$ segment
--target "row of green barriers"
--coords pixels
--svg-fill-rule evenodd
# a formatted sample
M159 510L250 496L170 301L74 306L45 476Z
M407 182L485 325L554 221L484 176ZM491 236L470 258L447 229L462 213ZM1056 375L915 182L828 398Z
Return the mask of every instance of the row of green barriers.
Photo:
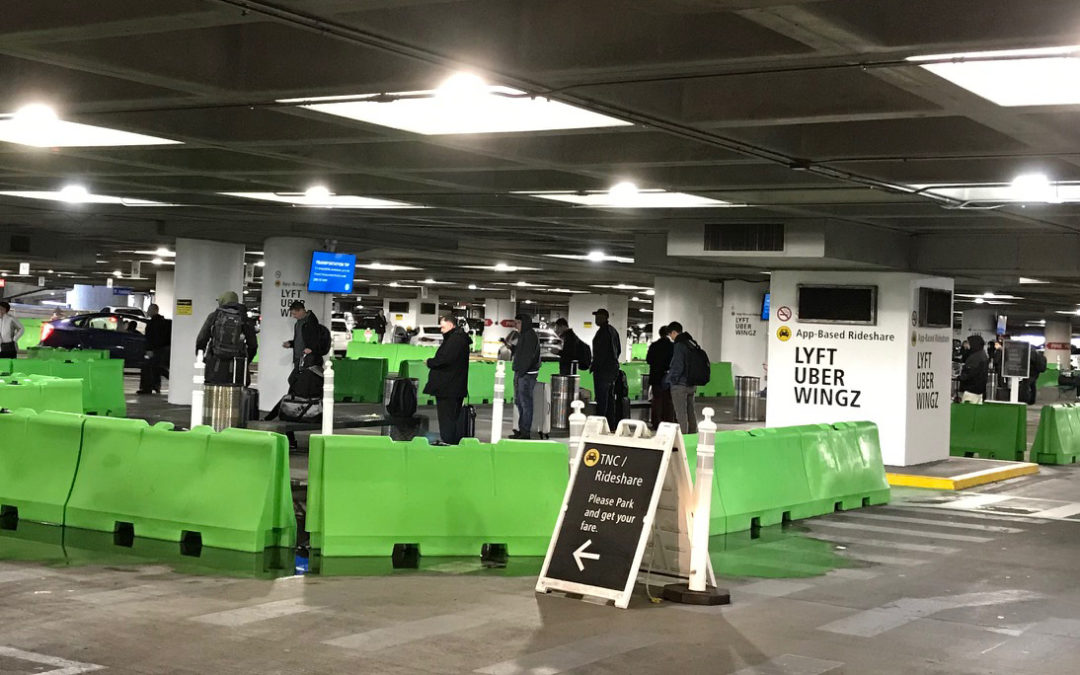
M709 533L716 535L742 531L866 506L886 504L891 493L886 479L876 424L867 422L842 423L718 432L715 439L715 466ZM697 435L686 435L687 453L692 475L696 464Z
M1072 404L1046 405L1041 410L1039 423L1031 450L1031 461L1041 464L1075 464L1080 456L1080 406Z
M48 410L62 412L83 413L83 389L81 381L41 375L30 375L14 374L6 376L0 375L0 408L9 409L27 408L40 412Z
M27 354L30 358L39 359L46 359L66 361L95 360L102 360L112 358L109 349L69 349L37 346L27 350Z
M400 373L400 365L402 361L411 360L425 360L435 355L436 347L405 344L379 344L354 341L349 344L346 356L350 359L359 358L382 358L387 360L389 372L394 373Z
M118 417L125 417L127 412L124 394L123 359L78 359L31 358L29 359L0 359L0 374L43 375L67 379L77 379L82 381L83 397L83 412L90 414Z
M115 534L116 543L130 547L137 538L175 542L190 547L256 552L295 545L296 526L290 486L287 438L277 434L235 428L216 433L207 426L177 433L168 422L150 426L145 421L26 410L0 413L0 519L6 529L15 529L23 521Z
M1027 447L1027 405L985 401L981 404L962 403L951 405L950 440L950 455L954 456L1013 461L1024 461Z
M553 442L504 440L494 445L466 438L454 449L431 447L424 437L401 443L381 436L315 436L311 437L306 528L311 537L311 545L323 558L391 556L397 544L418 545L423 556L477 556L485 544L504 544L510 556L540 556L545 553L556 521L568 479L567 445Z

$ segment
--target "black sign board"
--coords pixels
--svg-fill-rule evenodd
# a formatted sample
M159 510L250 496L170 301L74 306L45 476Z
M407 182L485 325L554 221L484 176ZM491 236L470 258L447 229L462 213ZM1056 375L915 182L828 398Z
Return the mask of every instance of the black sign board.
M636 579L638 557L650 532L644 529L664 466L665 452L654 448L631 447L587 442L581 456L546 572L547 578L622 592Z
M1016 340L1009 340L1004 342L1002 366L1002 377L1028 378L1030 370L1030 353L1031 345L1027 342Z

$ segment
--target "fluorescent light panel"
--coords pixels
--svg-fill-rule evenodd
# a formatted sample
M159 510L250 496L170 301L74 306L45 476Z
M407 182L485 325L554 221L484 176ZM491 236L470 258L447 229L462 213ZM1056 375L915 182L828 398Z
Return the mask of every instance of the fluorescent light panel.
M588 254L543 254L547 257L575 260L594 261ZM627 264L631 264L635 262L635 258L605 254L600 261L607 262L615 262Z
M102 147L179 144L178 141L98 126L69 122L45 116L29 119L23 116L12 115L8 118L0 120L0 141L36 147Z
M707 208L740 206L732 203L691 194L655 189L651 190L640 190L633 197L621 196L613 197L609 191L572 192L566 191L529 192L525 191L513 192L515 194L592 207L617 208Z
M375 209L428 208L423 206L405 202L350 195L334 195L315 197L302 193L246 192L226 192L221 194L227 196L289 204L296 206L315 208L346 208Z
M422 268L412 266L393 264L385 264L378 262L371 262L373 263L359 264L355 266L358 268L362 268L370 270L385 271L415 271L422 270Z
M464 265L463 268L469 269L484 270L500 272L536 271L540 270L542 268L495 264L497 265Z
M1080 202L1080 184L1066 183L1053 183L1041 194L1027 194L1010 184L973 184L967 185L945 184L933 184L911 185L913 189L955 199L964 202L1009 203L1069 203Z
M1025 50L1010 50L910 57L909 61L920 63L922 68L986 99L1004 107L1080 104L1080 46L1057 47ZM941 61L934 63L922 63L928 61Z
M508 87L481 85L471 92L445 93L435 90L389 93L387 97L405 97L387 101L355 100L360 96L340 96L280 100L279 103L294 103L304 108L381 126L399 129L425 135L526 132L530 131L627 126L628 122L542 97L532 97L520 90Z
M0 195L21 198L64 202L75 205L88 203L93 204L117 204L132 207L169 207L178 206L178 204L87 193L83 193L78 196L77 200L72 198L71 194L63 191L0 191Z

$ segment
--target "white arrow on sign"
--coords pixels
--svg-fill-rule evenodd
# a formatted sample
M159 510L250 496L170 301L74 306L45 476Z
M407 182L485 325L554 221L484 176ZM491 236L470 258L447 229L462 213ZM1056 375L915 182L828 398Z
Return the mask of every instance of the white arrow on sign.
M584 565L581 559L600 560L600 555L596 552L584 552L592 543L591 539L588 540L572 553L573 557L580 571L584 571Z

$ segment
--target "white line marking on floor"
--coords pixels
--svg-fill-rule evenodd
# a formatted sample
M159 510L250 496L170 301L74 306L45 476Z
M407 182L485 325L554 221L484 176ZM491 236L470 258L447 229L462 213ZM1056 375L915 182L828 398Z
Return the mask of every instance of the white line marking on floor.
M38 579L49 576L41 572L29 569L23 570L18 569L6 570L0 569L0 583L4 583L20 581L25 581L33 579Z
M855 530L893 534L896 535L977 543L985 543L993 540L993 538L916 530L869 525L859 523L843 522L832 520L815 520L807 523L813 527L820 527ZM813 537L813 531L809 535Z
M1069 517L1080 513L1080 503L1071 503L1062 506L1037 512L1031 515L1035 517L1054 519L1065 519Z
M858 551L847 550L843 552L844 557L851 559L885 565L914 566L929 563L929 560L887 555L875 554Z
M269 602L241 608L192 617L192 621L230 627L242 626L262 621L308 612L319 608L314 606L305 605L302 598L289 599Z
M956 508L973 509L1000 503L1015 498L1011 495L995 494L980 494L974 493L960 496L956 499L950 502Z
M832 672L839 673L844 663L790 654L785 654L758 665L740 669L731 675L825 675Z
M508 598L498 605L476 607L459 612L434 616L414 621L406 621L393 625L344 636L324 641L323 644L360 651L369 652L471 629L493 622L516 622L539 623L536 601L533 597L523 598Z
M999 590L1001 591L984 592L925 598L904 598L881 607L859 612L851 616L821 626L818 630L860 637L873 637L911 622L943 611L960 608L993 605L1018 602L1044 598L1043 594L1021 590Z
M1002 514L989 510L970 511L945 505L925 505L906 504L902 505L890 505L889 510L898 510L911 513L916 512L926 513L928 511L936 513L946 513L960 515L965 518L973 519L1020 523L1025 524L1045 524L1049 521L1028 516L1015 514Z
M661 636L655 633L629 632L596 636L533 653L478 669L472 672L488 675L554 675L608 658L653 645L661 640Z
M958 548L932 545L890 541L878 539L871 539L822 533L813 533L813 538L843 545L854 546L866 546L876 548L887 548L899 550L944 555L952 554L962 550Z
M157 585L151 585L147 584L128 588L94 592L77 595L73 598L83 602L99 605L108 605L146 600L172 594L173 590Z
M37 671L39 675L76 675L93 671L102 670L105 666L72 661L58 657L25 651L12 647L0 646L0 656L55 667L51 671Z
M843 514L844 517L851 518L927 525L958 529L965 529L988 532L1011 534L1024 532L1025 530L1017 528L973 523L964 523L960 522L902 516L893 516L881 514L861 513L852 512Z

